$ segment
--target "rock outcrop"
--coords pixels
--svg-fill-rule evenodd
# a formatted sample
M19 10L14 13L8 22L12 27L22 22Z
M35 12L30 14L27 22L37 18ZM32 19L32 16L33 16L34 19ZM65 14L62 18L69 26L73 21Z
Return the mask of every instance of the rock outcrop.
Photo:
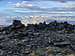
M46 52L49 51L50 53L49 49L50 51L50 47L52 50L50 55L56 55L54 56L62 55L62 56L67 54L64 54L65 52L66 51L62 52L64 48L66 50L68 51L66 52L70 51L69 53L75 52L75 25L68 24L67 22L63 23L59 23L55 21L48 24L46 24L46 22L38 24L28 24L28 26L23 25L21 22L22 21L16 20L14 20L12 25L11 25L7 27L1 27L0 30L0 56L31 56L31 55L33 52L34 50L36 53L37 49L45 48L46 49L48 50L47 51L46 51L44 49L44 52L42 51L40 51L44 53L41 54L38 56L42 55L43 56L49 56L48 53L49 52ZM55 48L57 49L54 49Z

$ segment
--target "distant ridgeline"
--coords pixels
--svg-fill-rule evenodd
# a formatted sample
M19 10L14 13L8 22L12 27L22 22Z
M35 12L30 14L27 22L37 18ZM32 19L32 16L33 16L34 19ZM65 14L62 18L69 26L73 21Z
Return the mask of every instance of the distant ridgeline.
M30 30L34 30L34 31L38 30L42 30L49 31L47 30L54 31L61 31L63 33L74 33L75 31L75 25L71 24L70 25L67 21L63 22L57 22L56 20L51 22L48 24L46 24L46 22L41 23L37 24L29 24L26 26L23 24L22 24L20 20L13 20L13 21L12 25L5 27L0 27L0 32L4 31L9 32L11 32L13 30L17 30L23 28L22 31L23 29Z

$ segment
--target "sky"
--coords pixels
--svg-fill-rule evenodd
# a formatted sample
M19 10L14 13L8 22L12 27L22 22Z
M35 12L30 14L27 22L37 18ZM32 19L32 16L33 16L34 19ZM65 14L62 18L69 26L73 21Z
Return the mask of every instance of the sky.
M19 16L20 15L21 16L22 15L30 16L30 15L49 15L51 12L60 12L60 10L62 10L61 12L63 12L66 11L67 12L67 8L69 12L72 12L72 11L74 12L74 8L75 6L74 5L75 5L75 3L74 0L69 1L65 0L65 1L64 0L61 0L61 1L60 0L0 0L0 16ZM63 11L63 10L65 10ZM63 1L64 1L64 2ZM73 8L73 9L72 9Z
M14 16L41 16L39 15L46 16L50 16L51 14L55 15L53 14L59 14L60 16L63 15L68 15L75 16L75 0L0 0L0 18L3 18L1 19L0 20L0 24L4 24L2 23L4 22L8 22L9 20L6 19L5 21L5 17L6 17L9 16L7 17L11 16L13 17ZM4 23L5 24L7 23Z

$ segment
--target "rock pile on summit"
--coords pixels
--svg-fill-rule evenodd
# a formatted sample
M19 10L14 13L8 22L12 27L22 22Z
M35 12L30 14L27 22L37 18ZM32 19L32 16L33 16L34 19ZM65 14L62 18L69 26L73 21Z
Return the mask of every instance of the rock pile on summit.
M50 56L48 55L57 56L55 55L60 56L61 54L61 56L65 55L66 56L70 54L70 55L74 54L72 53L75 52L75 25L72 25L66 22L62 22L58 23L57 21L51 22L48 24L45 23L47 22L36 24L29 24L26 26L21 23L22 22L18 20L14 20L12 25L5 27L0 27L0 56L34 56L34 52L36 56L38 55L39 56Z

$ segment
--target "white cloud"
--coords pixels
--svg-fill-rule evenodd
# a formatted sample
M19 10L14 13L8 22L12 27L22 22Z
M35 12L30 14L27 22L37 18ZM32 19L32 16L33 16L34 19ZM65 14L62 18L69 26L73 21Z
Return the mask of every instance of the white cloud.
M9 11L15 14L15 15L52 15L55 14L55 15L58 15L58 12L60 16L63 14L65 15L65 14L69 14L69 11L72 11L72 10L74 11L75 10L70 8L72 6L74 7L74 4L75 2L74 3L73 2L71 3L70 2L67 2L67 3L59 3L59 2L56 3L56 7L55 6L52 6L53 5L55 4L54 1L50 3L52 3L50 8L50 4L49 4L50 2L44 2L42 1L42 2L28 2L28 1L17 2L17 3L13 4L13 7L12 7L13 9L11 9ZM73 12L70 12L70 15L74 15L74 13ZM48 5L45 6L45 4L47 4L48 3ZM54 13L51 13L51 12L54 12ZM61 5L60 7L59 5ZM58 3L59 3L59 4ZM73 3L73 4L72 4ZM44 5L44 6L43 6ZM13 7L14 7L14 8ZM66 11L66 12L65 12ZM68 12L68 13L67 13Z
M20 3L24 4L28 2L29 1L23 1Z
M29 9L29 10L36 10L36 11L47 11L48 12L52 10L64 10L64 9L67 10L68 9L69 10L70 9L71 10L71 8L75 8L75 2L71 2L71 3L70 2L67 2L67 3L61 3L59 2L59 4L57 4L57 7L55 7L55 9L54 9L54 7L48 8L49 7L49 5L45 7L42 6L39 6L40 5L38 1L38 4L37 5L32 3L29 3L28 1L22 1L22 2L17 3L14 5L15 8L24 8L24 9ZM61 5L61 7L59 6L58 5ZM42 4L45 5L42 3ZM48 3L48 2L47 2ZM53 5L53 4L52 4ZM72 10L73 10L73 9Z
M50 8L45 8L47 7L44 8L40 7L37 5L38 6L31 4L33 3L28 3L24 1L20 3L19 2L15 4L14 3L14 8L22 8L31 10L38 11L50 11Z
M10 4L13 2L8 2Z
M16 3L15 5L16 7L20 7L22 5L20 3Z
M63 7L68 8L75 8L75 3L73 4L74 3L70 4L65 4L65 6Z
M21 3L19 2L13 5L16 7L19 8L31 7L34 6L32 4L28 3L25 2L27 1L22 1Z

